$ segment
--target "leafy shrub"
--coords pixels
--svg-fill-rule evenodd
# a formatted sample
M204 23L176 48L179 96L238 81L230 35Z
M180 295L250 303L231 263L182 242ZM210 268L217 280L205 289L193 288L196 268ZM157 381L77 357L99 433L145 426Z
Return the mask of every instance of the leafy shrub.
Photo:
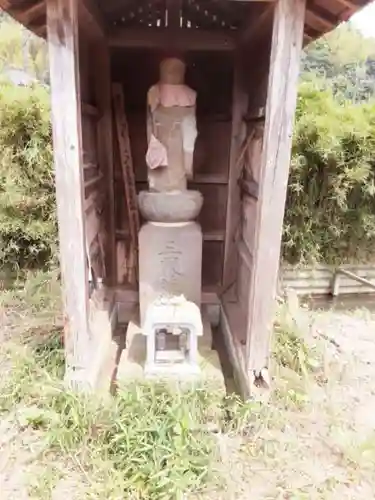
M3 83L0 88L0 261L11 270L37 267L49 263L56 253L56 221L54 183L52 160L51 127L49 116L49 100L47 91L41 87L27 88L17 88Z
M375 161L372 156L375 147L375 102L358 105L347 102L339 103L325 84L310 80L301 84L298 100L292 161L283 232L283 259L292 264L318 263L371 262L375 255ZM57 233L48 92L41 87L19 88L0 83L0 262L11 270L47 266L56 255Z
M283 257L288 263L299 264L320 262L330 264L348 262L369 262L375 258L375 161L373 155L375 143L375 103L357 105L350 103L339 104L334 98L330 90L320 88L316 81L301 84L298 100L292 162L288 189L283 236Z

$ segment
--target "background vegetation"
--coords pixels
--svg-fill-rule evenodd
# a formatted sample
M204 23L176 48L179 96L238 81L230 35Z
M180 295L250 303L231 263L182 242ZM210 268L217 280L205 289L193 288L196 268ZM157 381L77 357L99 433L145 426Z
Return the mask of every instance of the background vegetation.
M283 258L290 263L315 263L371 262L374 258L375 228L375 183L374 179L375 117L375 102L371 101L358 104L347 101L339 103L335 98L331 87L325 88L320 80L301 82L298 102L292 160L284 223L283 244Z
M374 182L375 164L375 39L366 39L348 24L343 25L327 36L308 46L303 56L294 138L293 154L285 214L283 238L283 257L286 262L294 264L361 262L373 262L375 255L375 186Z
M0 87L0 259L5 267L11 270L15 270L50 264L56 253L56 224L54 182L52 163L51 128L49 117L49 99L46 90L39 86L30 88L24 87L17 88L10 84L3 83Z
M375 142L375 39L367 39L347 24L307 47L303 55L292 161L283 234L283 260L291 264L354 262L372 262L375 256L375 161L373 157ZM0 14L0 260L11 270L38 266L43 262L49 263L56 253L56 227L51 145L51 134L48 110L48 70L46 46L43 41L28 33L5 15ZM15 87L8 82L20 77L11 73L12 68L19 70L35 83L30 87Z

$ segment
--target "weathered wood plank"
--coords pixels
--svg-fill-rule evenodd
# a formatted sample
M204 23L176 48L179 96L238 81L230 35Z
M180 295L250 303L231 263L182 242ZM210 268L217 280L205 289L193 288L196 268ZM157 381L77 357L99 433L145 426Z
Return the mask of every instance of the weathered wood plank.
M220 231L216 230L217 231L210 231L203 233L203 240L206 241L211 241L220 242L224 241L225 237L224 231ZM116 230L116 238L120 240L128 239L130 235L129 231L126 229L120 229Z
M47 0L47 20L51 89L54 156L56 179L56 190L60 245L60 257L65 309L65 344L67 367L67 377L76 380L77 384L84 383L89 360L90 334L88 326L88 281L84 223L83 218L84 208L82 158L81 105L78 72L78 23L77 0Z
M100 183L102 182L104 178L103 174L100 174L96 176L95 177L84 182L84 186L85 188L89 188L96 184Z
M160 48L173 47L174 50L218 50L220 51L233 50L236 42L236 38L231 30L217 32L213 31L194 30L188 29L171 30L158 28L124 28L118 28L108 35L108 43L110 47L114 47L135 48L139 47L156 49Z
M118 143L125 190L126 200L128 211L128 216L132 246L132 250L134 266L132 275L128 277L130 283L136 282L138 258L138 234L140 226L135 179L130 143L128 124L126 119L124 98L121 84L112 84L113 105L117 134Z
M349 0L334 0L338 3L350 10L351 13L353 13L360 7L353 2Z
M242 164L240 160L240 150L245 134L244 124L242 119L247 110L248 97L243 85L239 60L237 58L235 65L233 96L232 121L232 128L230 152L228 194L226 216L226 232L224 256L223 271L223 290L229 289L234 283L236 279L237 262L238 257L236 247L236 236L239 228L241 208L241 200L240 187L238 183L241 174Z
M131 289L125 286L118 286L114 288L116 296L116 302L124 303L137 304L139 303L139 294L138 290ZM214 288L210 287L203 287L202 292L202 298L201 303L205 305L209 304L220 305L220 300Z
M99 113L97 107L91 104L82 102L84 103L81 103L81 109L83 114L97 119L98 117L99 119Z
M233 374L237 385L242 395L246 400L250 396L250 392L247 377L244 347L241 343L240 335L237 334L243 329L243 325L245 320L245 316L238 304L232 303L233 304L228 303L221 307L220 318L220 325L222 332L229 359L233 367Z
M46 4L44 0L31 4L26 7L21 9L20 8L16 9L11 14L17 16L23 24L27 25L33 21L36 18L44 16L46 12Z
M310 2L307 5L305 22L308 24L313 23L312 27L316 27L315 22L318 28L322 27L328 31L333 29L337 23L337 18L328 11Z
M100 41L95 47L95 59L94 63L96 68L95 93L99 118L97 124L97 137L98 159L101 171L103 172L105 179L105 185L102 190L105 194L105 211L104 215L105 219L105 234L101 235L101 244L105 249L106 279L110 285L115 285L117 273L116 268L117 261L116 254L115 219L114 186L113 132L113 127L111 85L111 73L110 54L107 45Z
M82 28L85 30L86 34L90 36L94 40L99 38L104 39L107 29L107 27L104 19L96 4L95 0L80 0L78 3L79 11L79 15L82 22L81 23Z
M273 323L275 298L279 265L281 237L291 151L292 132L296 101L299 64L302 47L306 0L278 0L275 12L272 43L270 74L269 78L264 141L263 146L259 188L259 196L255 226L255 246L253 254L253 268L251 276L247 332L247 350L246 354L247 370L250 379L259 376L264 368L268 366L268 361Z
M167 6L167 10L168 20L167 25L169 30L175 30L180 28L181 20L181 18L182 0L166 0Z
M272 17L274 12L274 2L272 2L262 13L261 15L251 19L251 20L247 25L240 35L240 44L254 44L258 40L260 36L264 35L265 31L272 21Z
M220 184L220 185L224 184L224 185L228 183L228 179L227 175L223 174L195 174L193 179L190 181L193 185L194 183L207 184Z

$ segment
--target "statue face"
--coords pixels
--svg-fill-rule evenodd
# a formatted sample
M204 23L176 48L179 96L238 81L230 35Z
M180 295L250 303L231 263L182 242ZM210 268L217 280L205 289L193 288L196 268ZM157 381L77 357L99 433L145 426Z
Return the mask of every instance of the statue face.
M184 62L180 59L176 58L167 58L162 61L160 65L160 79L162 83L175 84L180 84L184 83L185 71L186 67Z

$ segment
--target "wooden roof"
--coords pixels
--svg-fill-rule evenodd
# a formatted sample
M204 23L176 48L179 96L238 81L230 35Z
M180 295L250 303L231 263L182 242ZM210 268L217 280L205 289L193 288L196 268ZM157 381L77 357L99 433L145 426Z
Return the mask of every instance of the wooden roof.
M98 20L109 36L115 31L123 27L133 31L142 30L143 35L148 28L165 28L169 25L168 17L176 16L175 3L179 6L177 21L180 27L197 29L207 31L242 33L249 29L245 26L250 23L252 30L257 27L257 20L261 21L272 8L273 0L80 0L93 17ZM371 0L307 0L307 8L305 20L305 41L311 41L336 27L340 22L348 20L350 16L363 7L371 2ZM39 36L46 36L46 0L0 0L0 7L21 23ZM169 11L174 13L168 16Z

